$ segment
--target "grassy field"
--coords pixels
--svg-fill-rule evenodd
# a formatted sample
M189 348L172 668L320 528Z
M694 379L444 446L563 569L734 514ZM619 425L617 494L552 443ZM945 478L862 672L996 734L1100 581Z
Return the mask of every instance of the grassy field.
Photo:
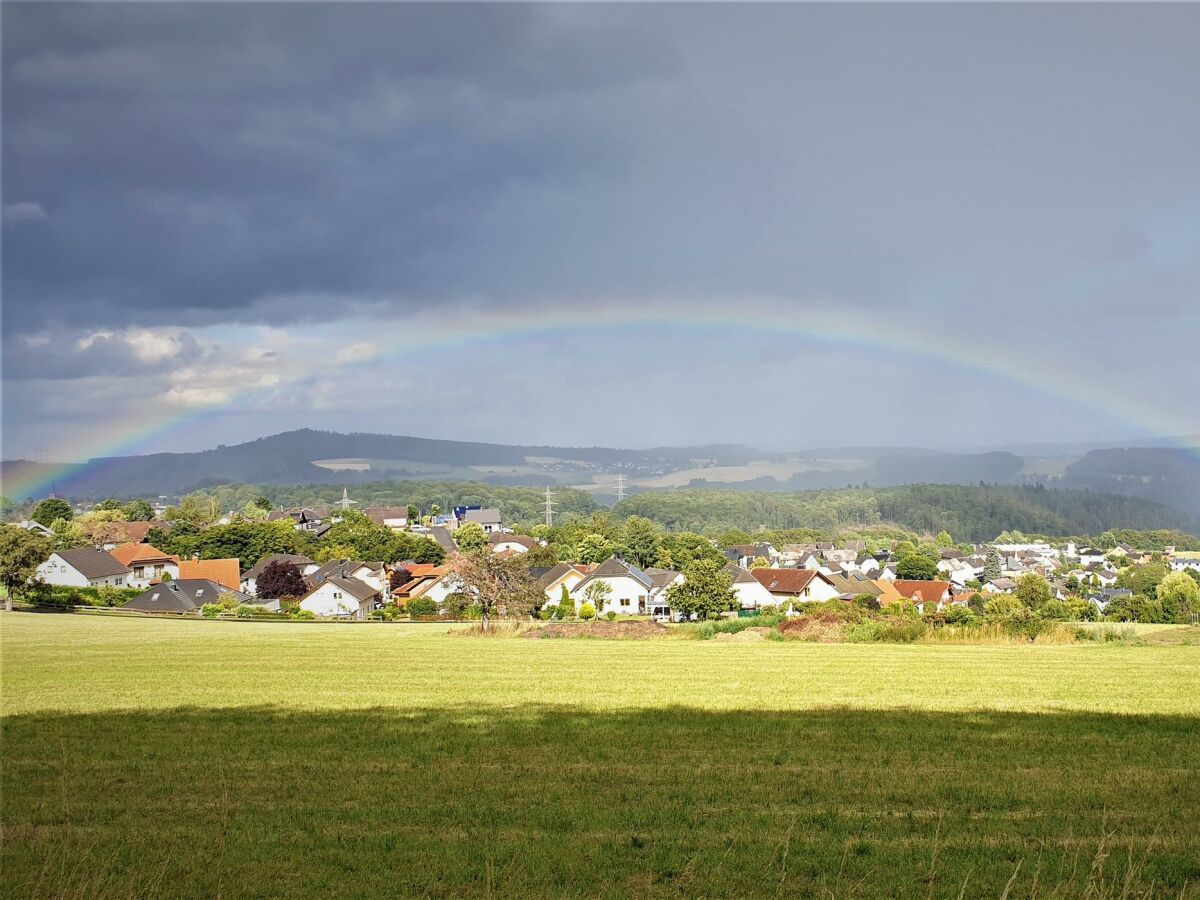
M595 896L1052 897L1200 896L1200 647L1189 645L936 646L533 640L450 635L440 626L323 626L18 613L0 616L3 713L3 892L5 896Z

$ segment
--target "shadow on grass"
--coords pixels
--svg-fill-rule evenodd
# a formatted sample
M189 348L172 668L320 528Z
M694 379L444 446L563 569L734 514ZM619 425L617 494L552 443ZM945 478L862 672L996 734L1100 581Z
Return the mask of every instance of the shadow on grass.
M615 712L523 707L514 709L310 712L253 709L17 716L4 720L4 895L79 895L294 896L443 895L564 896L1000 896L1008 886L1009 896L1200 896L1200 784L1196 771L1200 721L1190 717L831 710L801 713L700 711L680 708Z

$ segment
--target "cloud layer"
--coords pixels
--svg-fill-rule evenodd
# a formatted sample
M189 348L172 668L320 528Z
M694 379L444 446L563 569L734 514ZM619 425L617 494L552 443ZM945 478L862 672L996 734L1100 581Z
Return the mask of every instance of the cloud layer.
M569 347L528 337L424 354L421 330L474 315L529 318L568 306L620 310L668 302L710 315L754 296L756 315L793 322L830 307L887 327L926 328L930 341L969 342L1072 368L1183 420L1198 385L1192 347L1200 304L1200 119L1191 113L1200 82L1193 42L1200 14L1196 6L700 6L327 4L5 5L3 12L4 455L52 445L88 453L88 430L114 415L231 406L207 428L168 441L232 440L299 424L531 442L635 444L736 440L781 447L813 442L812 428L777 415L835 391L909 388L923 397L926 422L940 407L1020 410L1018 415L965 417L953 444L1133 435L1136 424L947 367L906 367L878 354L737 335L735 344L682 332L574 337ZM817 442L908 444L929 434L894 397ZM726 402L744 419L736 434L714 425L710 411ZM555 414L583 398L596 405L578 422ZM681 373L706 395L678 397ZM651 420L631 425L629 404Z

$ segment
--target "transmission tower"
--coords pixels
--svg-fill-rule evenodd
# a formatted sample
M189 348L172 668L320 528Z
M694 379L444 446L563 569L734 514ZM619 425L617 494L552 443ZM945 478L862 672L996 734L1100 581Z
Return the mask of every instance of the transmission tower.
M618 503L622 501L625 497L625 492L623 480L623 474L619 473L617 477L616 494L616 498Z
M553 500L555 493L551 491L550 486L547 486L545 493L545 524L549 527L553 526L554 505Z
M348 489L344 487L342 499L333 504L340 506L343 511L347 510L352 506L357 504L357 501L351 500L348 496Z

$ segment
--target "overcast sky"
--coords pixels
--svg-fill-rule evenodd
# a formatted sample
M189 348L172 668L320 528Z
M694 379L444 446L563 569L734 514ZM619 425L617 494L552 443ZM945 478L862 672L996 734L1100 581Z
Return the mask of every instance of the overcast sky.
M631 446L731 441L776 449L855 444L960 447L1143 437L1161 431L1200 432L1200 61L1200 5L367 5L3 4L3 456L82 458L100 453L202 448L301 426L507 442ZM800 333L807 323L833 321L865 344ZM541 319L592 324L539 334L527 327Z

